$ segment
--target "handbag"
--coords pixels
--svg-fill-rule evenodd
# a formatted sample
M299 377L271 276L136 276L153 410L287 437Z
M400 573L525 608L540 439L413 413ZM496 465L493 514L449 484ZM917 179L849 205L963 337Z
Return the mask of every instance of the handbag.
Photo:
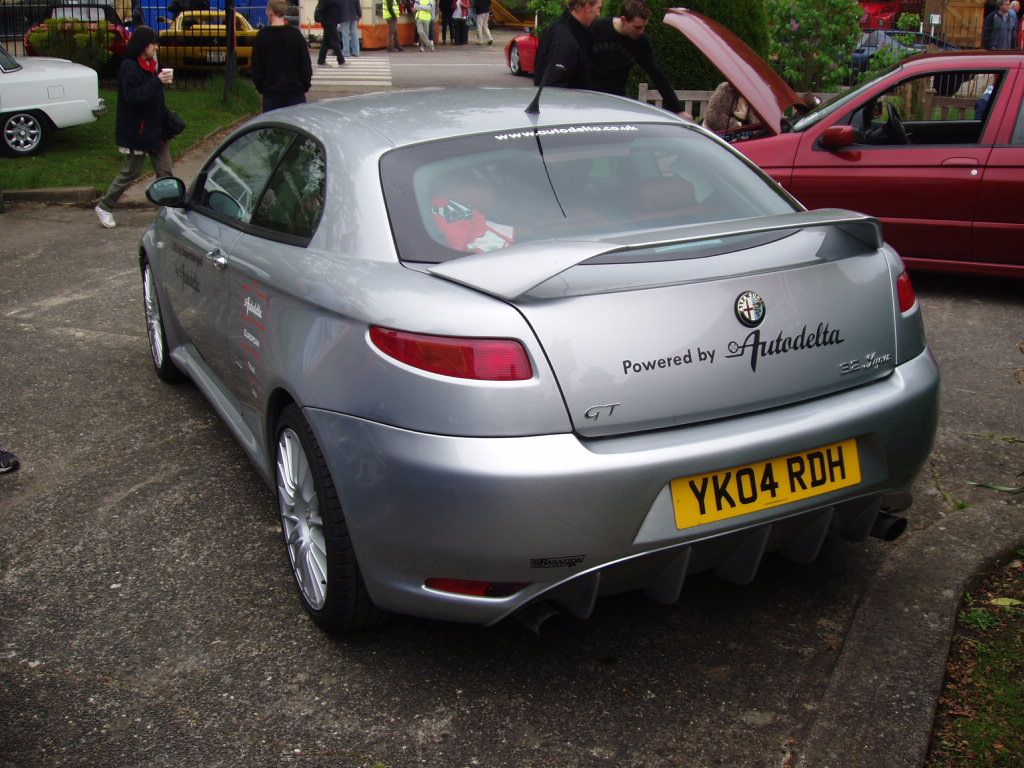
M183 132L186 126L185 122L179 113L166 107L164 114L162 124L162 130L165 140L171 140Z

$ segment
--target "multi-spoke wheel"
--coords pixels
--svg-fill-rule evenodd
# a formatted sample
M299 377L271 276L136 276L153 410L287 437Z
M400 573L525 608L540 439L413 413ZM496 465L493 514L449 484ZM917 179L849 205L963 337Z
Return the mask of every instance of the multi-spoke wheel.
M155 370L159 378L166 382L176 382L182 380L183 376L170 357L154 277L149 262L145 261L142 268L143 276L144 306L147 329L147 334Z
M2 141L0 145L6 154L14 156L28 156L36 153L41 149L46 138L47 130L45 119L31 112L16 112L2 117Z
M523 75L519 46L514 43L509 50L509 66L510 70L513 75Z
M339 633L367 627L380 621L382 614L370 600L359 571L336 489L317 441L298 408L292 404L281 413L276 432L276 479L282 530L293 575L305 608L317 625L328 632Z

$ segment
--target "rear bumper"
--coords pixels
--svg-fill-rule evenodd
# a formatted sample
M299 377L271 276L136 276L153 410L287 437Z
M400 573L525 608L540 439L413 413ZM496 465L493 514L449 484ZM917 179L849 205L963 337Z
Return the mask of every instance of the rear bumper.
M928 457L937 423L938 369L927 351L883 380L835 395L745 417L618 438L582 441L571 433L510 438L466 438L417 433L318 409L305 409L338 487L356 553L371 596L380 607L401 613L482 624L495 623L526 603L550 596L584 616L596 595L644 587L657 598L675 599L685 574L713 568L737 582L752 579L762 552L788 548L796 559L811 560L828 528L868 529L883 493L907 487ZM760 461L850 438L857 437L862 474L860 485L791 504L685 530L676 530L668 485L672 479ZM507 598L478 598L441 593L424 587L425 579L436 577L531 584Z

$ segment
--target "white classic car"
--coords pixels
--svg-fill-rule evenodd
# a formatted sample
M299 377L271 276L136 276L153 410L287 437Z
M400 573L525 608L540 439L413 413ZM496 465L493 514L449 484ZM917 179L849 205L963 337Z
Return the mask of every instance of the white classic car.
M0 43L0 149L5 154L17 157L29 156L40 150L52 130L93 122L106 111L105 100L99 97L97 72L87 67L62 59L35 57L16 59Z

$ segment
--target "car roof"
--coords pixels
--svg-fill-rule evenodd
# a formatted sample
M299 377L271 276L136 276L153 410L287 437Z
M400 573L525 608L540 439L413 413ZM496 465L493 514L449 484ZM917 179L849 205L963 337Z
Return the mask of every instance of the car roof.
M637 122L679 124L683 121L667 111L626 98L591 92L545 87L540 99L539 115L528 115L524 110L536 93L535 89L520 87L475 87L439 88L384 92L317 101L289 108L287 113L270 112L248 124L285 121L308 131L325 142L350 143L359 128L368 153L374 143L382 153L391 148L458 136L492 132L505 133L537 127L570 126L583 134L592 125Z
M998 50L961 50L951 51L926 52L909 57L899 62L903 68L926 68L941 64L943 68L955 69L959 67L969 68L990 67L994 66L1016 68L1024 67L1024 51Z

